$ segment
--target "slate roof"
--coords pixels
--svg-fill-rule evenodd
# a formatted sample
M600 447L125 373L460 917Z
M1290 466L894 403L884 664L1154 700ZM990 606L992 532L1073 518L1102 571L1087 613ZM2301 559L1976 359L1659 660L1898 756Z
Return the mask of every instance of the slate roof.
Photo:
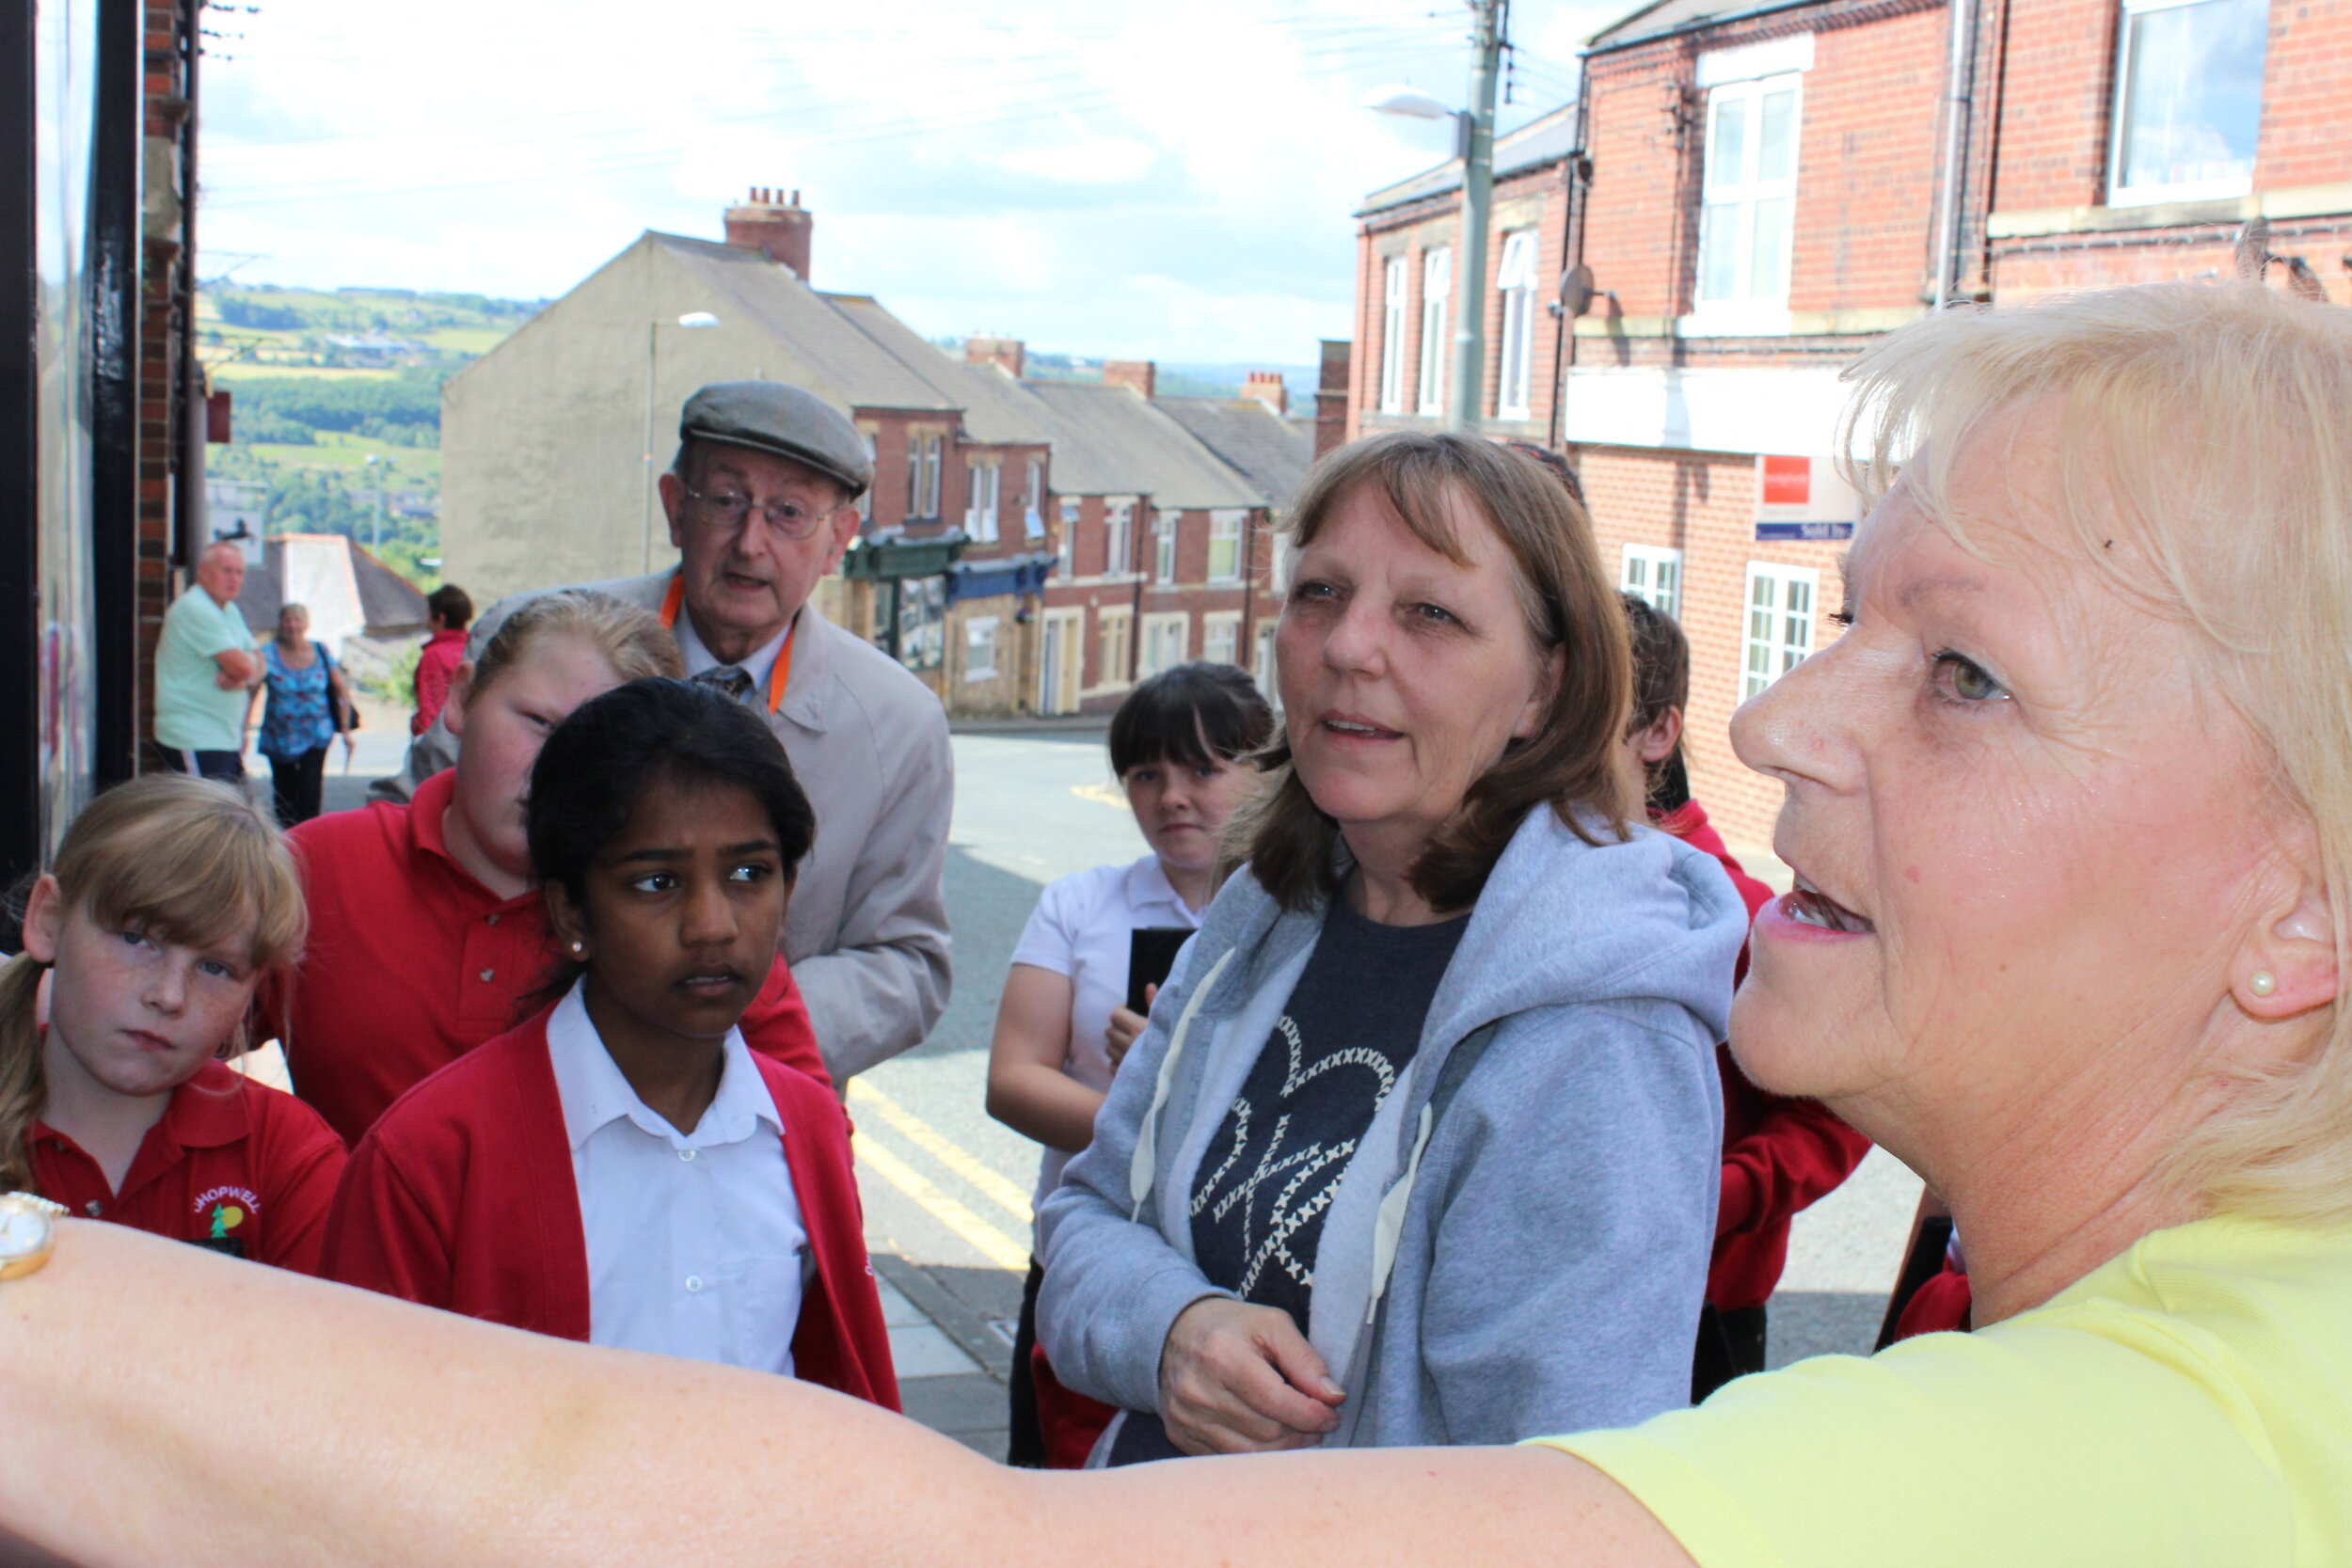
M818 296L856 326L880 348L964 410L963 428L969 440L984 444L1040 443L1047 441L1050 415L1021 383L994 365L969 365L920 337L870 296L824 293Z
M733 305L733 311L722 314L729 325L746 324L764 330L819 379L821 385L810 388L844 406L946 411L964 406L879 343L861 324L758 249L650 231L647 238Z
M1278 415L1256 398L1156 398L1153 404L1250 482L1269 507L1286 512L1313 462L1313 420L1293 420Z
M1257 486L1208 448L1168 413L1127 387L1090 383L1037 380L1022 384L1052 416L1053 489L1064 495L1144 494L1164 509L1254 508L1267 504Z
M369 634L394 634L425 628L429 615L425 595L353 540L340 539L347 550L365 626ZM284 537L264 540L262 564L247 571L236 601L247 626L260 635L274 630L284 600Z
M1563 159L1577 150L1576 104L1572 102L1496 139L1493 172L1496 181ZM1427 198L1459 190L1462 183L1462 162L1456 158L1367 196L1362 206L1354 215L1360 217Z

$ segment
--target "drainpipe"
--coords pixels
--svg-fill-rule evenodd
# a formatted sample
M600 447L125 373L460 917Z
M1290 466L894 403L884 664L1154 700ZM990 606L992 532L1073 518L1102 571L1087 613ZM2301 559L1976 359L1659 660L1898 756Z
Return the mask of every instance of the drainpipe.
M1975 41L1976 0L1949 0L1951 27L1946 133L1936 241L1933 309L1939 312L1954 302L1961 267L1959 251L1963 167L1970 112L1968 88Z

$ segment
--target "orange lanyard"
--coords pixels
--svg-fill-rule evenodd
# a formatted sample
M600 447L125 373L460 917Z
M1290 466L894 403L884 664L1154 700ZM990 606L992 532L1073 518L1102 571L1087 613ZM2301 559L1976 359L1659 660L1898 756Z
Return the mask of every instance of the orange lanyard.
M789 632L771 667L767 694L767 708L771 714L778 710L788 683L792 655L792 638ZM660 612L660 621L665 629L674 629L682 603L683 582L681 574L673 577Z

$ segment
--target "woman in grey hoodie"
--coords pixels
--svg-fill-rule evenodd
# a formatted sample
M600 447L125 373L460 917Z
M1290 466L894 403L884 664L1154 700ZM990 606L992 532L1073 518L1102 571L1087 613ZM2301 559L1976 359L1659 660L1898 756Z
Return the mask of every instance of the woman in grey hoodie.
M1043 1207L1039 1336L1062 1383L1120 1406L1095 1463L1302 1447L1487 1443L1632 1422L1685 1402L1718 1189L1721 1105L1712 1049L1724 1031L1745 910L1712 860L1645 827L1629 826L1610 758L1626 721L1629 674L1622 614L1580 508L1525 457L1456 436L1396 435L1345 448L1317 469L1293 515L1297 556L1277 647L1285 731L1266 794L1246 825L1248 863L1212 904L1098 1116L1094 1139Z

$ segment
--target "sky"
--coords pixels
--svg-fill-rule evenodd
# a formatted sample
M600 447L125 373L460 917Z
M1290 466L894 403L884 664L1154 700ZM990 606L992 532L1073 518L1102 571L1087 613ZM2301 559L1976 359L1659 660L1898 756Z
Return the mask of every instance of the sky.
M202 90L199 235L204 277L322 287L384 286L535 298L561 294L648 228L718 239L723 209L755 185L798 190L814 217L812 280L821 288L873 294L926 336L1003 335L1045 351L1182 362L1314 363L1317 339L1350 335L1355 208L1364 194L1447 158L1450 126L1367 113L1359 103L1371 87L1397 81L1460 103L1470 85L1469 12L1460 0L1207 0L1153 8L1076 0L877 0L818 7L803 0L410 0L396 8L307 0L213 5ZM1506 127L1571 99L1579 42L1633 5L1517 0L1510 24L1518 69Z

